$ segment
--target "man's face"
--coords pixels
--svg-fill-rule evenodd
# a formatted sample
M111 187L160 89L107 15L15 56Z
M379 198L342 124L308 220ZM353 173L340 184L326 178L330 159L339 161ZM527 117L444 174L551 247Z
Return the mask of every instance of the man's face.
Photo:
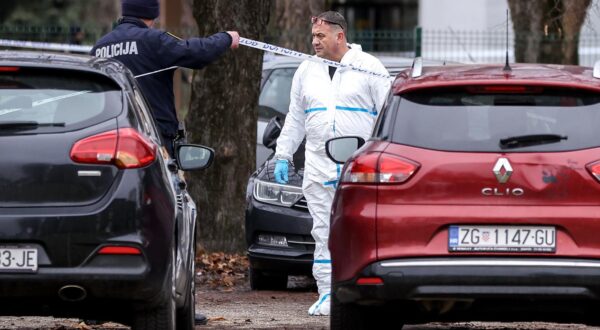
M333 54L335 54L339 46L338 38L338 32L340 32L340 29L338 29L333 25L325 23L320 24L313 24L312 31L312 45L315 51L316 55L322 58L333 60Z

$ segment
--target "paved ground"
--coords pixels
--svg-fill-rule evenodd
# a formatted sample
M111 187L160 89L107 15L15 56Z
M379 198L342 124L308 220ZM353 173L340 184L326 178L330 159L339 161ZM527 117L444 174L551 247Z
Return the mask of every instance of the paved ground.
M329 317L310 317L307 313L308 308L318 297L314 281L303 277L294 277L288 283L289 291L252 291L247 283L225 290L216 290L204 287L199 289L197 297L198 310L206 314L209 319L208 326L196 328L201 329L329 329Z
M311 317L307 315L307 309L317 298L314 282L307 278L292 278L288 291L252 291L246 281L229 288L211 286L206 284L200 285L197 290L197 309L207 315L209 319L208 326L197 326L195 330L214 329L329 329L329 317ZM36 317L0 317L0 329L18 330L31 329L56 330L124 330L130 328L116 323L107 323L100 325L88 325L74 319L60 319ZM460 330L485 330L496 329L507 330L511 329L526 330L540 329L555 330L562 329L575 330L583 330L600 329L576 324L561 324L534 322L528 323L495 323L467 322L465 323L434 323L423 325L409 325L402 328L409 330L439 330L443 329Z
M209 321L207 326L197 327L197 330L204 329L329 329L329 317L312 317L307 314L307 309L318 297L313 281L307 278L299 277L293 277L288 284L288 291L284 292L276 291L251 291L247 283L225 290L215 290L204 287L199 289L197 300L198 310L208 315ZM600 329L577 324L562 324L535 322L522 323L463 322L465 323L433 323L422 325L407 325L402 329L411 330L440 330L444 329L459 330L489 330L493 329L506 330L528 330L539 329L556 330L561 329L576 330L583 330Z

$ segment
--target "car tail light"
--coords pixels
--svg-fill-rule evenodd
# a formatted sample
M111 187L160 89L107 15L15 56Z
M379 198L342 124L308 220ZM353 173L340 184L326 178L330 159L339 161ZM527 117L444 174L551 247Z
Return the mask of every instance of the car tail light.
M143 167L153 162L156 157L156 145L149 141L142 135L133 128L125 128L117 130L109 131L85 138L75 143L71 150L70 155L72 160L78 163L93 164L112 164L122 169Z
M358 183L377 183L377 162L380 155L379 153L372 153L364 155L358 157L353 160L348 164L346 169L341 178L341 182Z
M104 255L140 255L141 253L140 249L136 247L124 246L103 246L97 253L97 254Z
M419 164L403 158L386 154L382 154L379 160L379 182L384 183L402 183L408 180L418 168Z
M363 278L359 278L356 282L357 285L379 285L383 284L383 280L381 278L377 277L361 277Z
M500 94L504 93L517 94L538 94L543 92L543 87L537 86L532 86L510 85L492 85L490 86L471 86L467 87L467 91L471 93L491 93Z
M591 173L596 180L600 181L600 161L597 161L586 165L587 170Z
M0 72L15 72L19 71L20 68L18 67L14 67L0 66Z
M416 172L420 165L415 162L401 157L383 153L372 153L360 156L352 160L347 166L345 171L342 176L341 183L382 183L386 184L401 183L405 182Z
M137 131L131 128L119 129L119 138L117 146L116 161L116 165L121 168L136 168L145 166L153 162L156 157L156 145L137 132Z

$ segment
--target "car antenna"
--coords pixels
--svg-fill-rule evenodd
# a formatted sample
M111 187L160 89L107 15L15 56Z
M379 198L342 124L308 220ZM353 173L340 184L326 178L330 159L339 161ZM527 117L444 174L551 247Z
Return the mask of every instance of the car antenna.
M512 69L509 64L509 55L508 32L508 27L509 15L509 11L507 8L506 13L506 56L505 65L503 69L503 71L512 71Z

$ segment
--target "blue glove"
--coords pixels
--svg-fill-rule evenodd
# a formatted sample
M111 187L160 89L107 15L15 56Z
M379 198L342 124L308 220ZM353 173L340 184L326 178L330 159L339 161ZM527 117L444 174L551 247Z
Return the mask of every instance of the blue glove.
M276 161L274 173L275 177L275 181L278 183L285 184L288 182L288 161L284 159L280 159Z

